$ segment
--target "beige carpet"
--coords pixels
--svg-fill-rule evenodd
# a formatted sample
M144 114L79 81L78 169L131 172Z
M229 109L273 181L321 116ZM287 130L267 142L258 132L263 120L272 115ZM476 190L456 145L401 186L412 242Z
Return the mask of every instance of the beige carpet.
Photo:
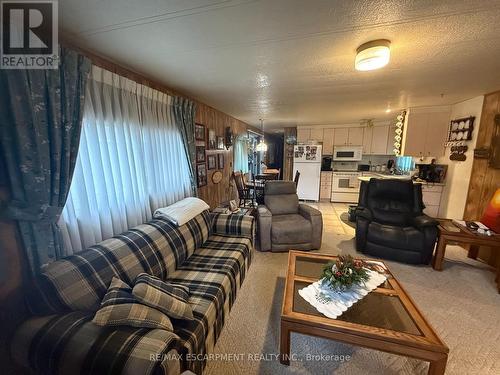
M406 374L425 374L429 365L425 362L303 335L292 334L291 352L297 354L299 360L291 363L289 367L281 365L274 356L279 352L279 325L287 258L287 254L260 253L256 251L251 268L215 348L215 353L235 355L235 360L218 359L210 361L206 370L207 374ZM408 292L450 349L446 374L500 374L500 296L497 292L492 269L476 261L468 259L464 250L448 246L444 271L436 272L429 266L411 266L387 261L391 270ZM345 227L343 232L332 230L336 223L331 223L331 227L326 228L320 252L332 254L347 253L356 254L352 236ZM350 356L349 361L307 360L306 354L319 355L324 354Z

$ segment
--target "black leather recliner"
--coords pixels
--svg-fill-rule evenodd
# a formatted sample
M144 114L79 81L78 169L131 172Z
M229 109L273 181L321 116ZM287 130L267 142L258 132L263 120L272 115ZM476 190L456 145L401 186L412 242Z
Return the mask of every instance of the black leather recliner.
M411 181L392 179L372 179L368 182L364 180L361 184L358 207L356 211L356 247L358 251L379 257L412 264L428 264L431 259L438 232L437 228L438 222L421 212L425 207L422 200L421 184L415 184Z

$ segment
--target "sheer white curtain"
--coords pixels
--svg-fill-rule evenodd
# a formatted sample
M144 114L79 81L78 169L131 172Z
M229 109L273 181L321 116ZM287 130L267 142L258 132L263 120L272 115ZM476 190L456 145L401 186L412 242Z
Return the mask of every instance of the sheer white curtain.
M234 143L234 171L241 171L246 174L249 170L248 165L248 154L247 135L241 135L237 137Z
M167 95L100 68L93 66L90 79L87 85L80 145L70 192L59 223L63 236L66 252L70 254L102 241L150 219L153 211L158 207L165 206L190 194L189 168L182 146L180 135L173 121L171 97Z

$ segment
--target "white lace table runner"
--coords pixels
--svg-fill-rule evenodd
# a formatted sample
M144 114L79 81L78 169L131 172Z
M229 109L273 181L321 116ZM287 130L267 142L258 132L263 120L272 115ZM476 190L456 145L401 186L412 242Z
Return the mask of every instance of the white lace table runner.
M375 289L387 279L386 276L375 271L367 270L370 277L364 284L353 286L344 292L336 292L327 287L322 285L320 280L298 291L299 295L303 298L320 312L326 316L334 319L338 317L355 303L363 298L370 292Z

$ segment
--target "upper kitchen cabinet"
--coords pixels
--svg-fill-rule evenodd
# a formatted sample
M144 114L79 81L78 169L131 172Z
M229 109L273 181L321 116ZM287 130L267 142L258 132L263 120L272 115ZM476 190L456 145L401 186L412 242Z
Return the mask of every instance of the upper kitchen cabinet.
M394 147L396 132L396 128L397 128L395 124L391 124L393 125L389 125L388 134L387 144L386 153L384 154L389 155L394 155Z
M404 128L402 143L402 154L407 156L422 157L439 157L444 155L445 151L444 143L446 142L447 134L449 125L450 115L449 109L431 109L428 111L419 110L415 111L410 110L408 112Z
M349 134L349 129L347 128L335 128L334 135L334 146L343 146L348 144Z
M323 142L323 128L311 128L310 131L310 140L315 142L319 142L319 143Z
M372 137L370 154L381 155L387 155L387 146L389 130L389 125L384 125L382 126L378 126L372 127ZM365 129L365 133L366 131L368 129Z
M334 135L334 129L332 128L325 128L323 132L323 155L333 155Z
M365 130L361 127L354 127L352 128L348 128L348 145L363 145L363 130Z
M351 128L335 128L334 137L334 146L355 145L363 145L363 127L353 127Z
M297 128L297 142L299 143L303 143L307 142L310 138L311 133L311 129Z
M426 147L424 150L424 156L428 157L429 156L439 157L445 155L445 144L447 140L450 122L450 112L436 112L430 114L429 119L427 130L428 135L426 141Z
M364 129L363 140L363 154L371 154L372 146L373 131L373 127L367 127Z

